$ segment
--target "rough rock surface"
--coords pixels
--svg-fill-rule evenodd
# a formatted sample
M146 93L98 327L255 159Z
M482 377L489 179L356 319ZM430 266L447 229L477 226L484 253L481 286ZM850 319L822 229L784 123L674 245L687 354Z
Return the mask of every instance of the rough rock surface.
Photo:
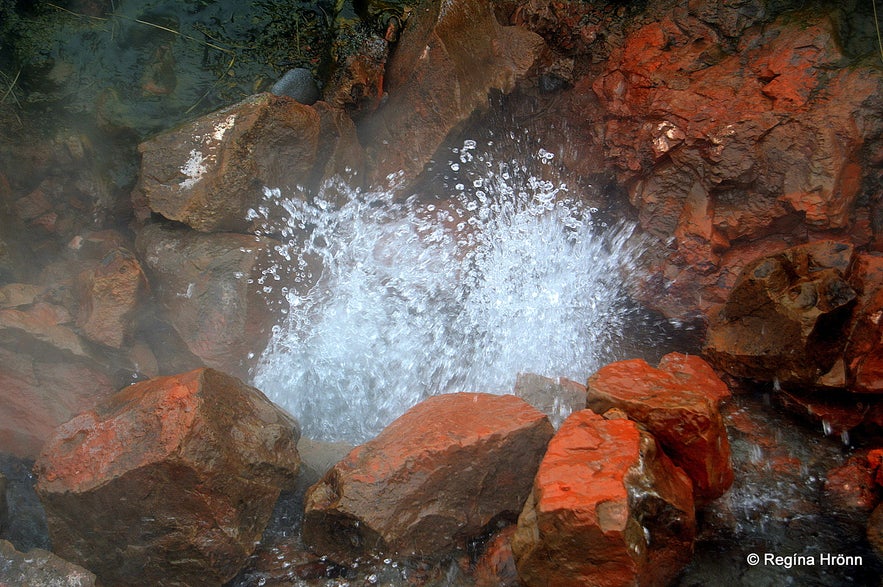
M850 273L850 283L859 295L849 329L849 337L843 356L846 384L851 391L862 393L883 393L883 314L883 255L857 254Z
M474 393L459 393L433 396L410 409L375 438L355 448L308 491L306 499L303 540L320 553L352 556L373 550L434 555L449 549L464 547L466 539L476 536L497 515L519 512L530 489L532 479L553 429L544 415L516 397Z
M276 242L271 239L232 233L204 234L179 227L152 224L143 228L138 235L136 246L150 276L154 295L161 306L163 315L185 342L190 351L208 366L245 378L253 361L264 349L277 316L270 297L262 291L266 280L275 285L275 281L263 275L273 264L272 249ZM276 295L282 297L277 286Z
M0 472L0 536L8 525L8 515L9 513L7 497L7 478Z
M140 181L132 195L138 217L145 221L152 211L168 219L184 223L199 231L232 231L247 232L257 228L246 214L264 201L263 188L315 188L327 177L346 173L347 166L356 171L360 164L354 125L345 115L322 115L326 107L306 106L289 97L270 94L258 94L243 101L161 134L141 144L142 162ZM356 157L340 157L343 151Z
M517 528L514 524L505 527L494 535L487 544L480 558L476 561L473 576L476 587L520 587L522 584L519 579L512 549L511 541Z
M847 45L860 25L851 9L790 11L772 20L782 6L764 2L673 5L652 3L620 32L600 14L581 15L585 3L535 1L520 5L513 17L545 35L550 45L569 39L567 54L581 53L602 59L600 75L590 66L558 99L573 104L566 121L580 132L574 144L585 150L582 157L567 154L566 160L596 160L595 149L602 150L604 161L591 167L615 172L619 184L626 186L643 228L660 239L659 258L641 299L669 315L706 314L724 300L748 250L761 238L780 248L835 233L858 245L868 244L880 230L878 203L867 186L879 183L880 96L883 79L870 60L856 62ZM597 101L578 99L591 86ZM555 119L536 124L557 129Z
M36 462L37 492L45 508L50 535L57 553L94 571L103 583L115 584L216 585L232 578L252 551L268 521L281 488L293 486L300 465L295 446L299 435L296 422L277 408L258 391L229 376L208 368L176 376L162 377L132 385L90 411L80 414L56 430Z
M527 586L566 585L663 585L671 581L692 556L695 522L691 484L686 474L672 463L649 434L642 432L634 422L624 419L606 420L587 409L569 416L550 443L534 482L533 489L520 517L512 545L521 579Z
M856 299L856 293L847 281L846 275L853 258L853 246L831 241L821 241L787 249L783 252L762 257L746 266L719 312L714 316L709 326L704 353L718 368L738 377L813 385L831 371L844 349L849 318Z
M876 486L875 477L876 469L870 459L867 451L861 451L847 459L845 463L829 471L825 480L825 494L830 503L843 510L860 510L870 513L880 501L880 488Z
M396 49L388 63L383 84L389 97L380 109L361 123L359 132L365 141L373 184L382 185L389 174L401 171L407 179L417 176L449 133L476 110L487 106L489 93L493 88L508 93L533 64L544 45L542 38L522 28L500 25L494 15L492 3L482 0L454 0L447 2L424 3L413 10Z
M66 561L52 553L41 549L32 549L26 553L18 552L11 543L5 540L0 540L0 585L12 587L16 586L39 587L92 587L96 585L96 576L91 572L77 565Z
M585 386L576 382L563 378L554 379L530 373L519 373L516 378L513 394L523 399L548 416L553 427L557 429L565 418L575 411L579 411L585 407Z
M146 285L146 280L139 262L131 253L124 249L116 249L105 256L98 265L85 271L79 276L80 304L76 322L83 336L95 342L114 348L120 348L131 339L135 323L135 316Z
M658 368L653 368L640 358L616 362L603 367L590 377L587 384L587 407L600 414L615 407L642 425L657 439L674 463L683 469L693 481L696 502L705 502L721 496L733 482L729 443L724 423L718 408L719 402L730 394L725 385L702 359L673 353L662 360Z

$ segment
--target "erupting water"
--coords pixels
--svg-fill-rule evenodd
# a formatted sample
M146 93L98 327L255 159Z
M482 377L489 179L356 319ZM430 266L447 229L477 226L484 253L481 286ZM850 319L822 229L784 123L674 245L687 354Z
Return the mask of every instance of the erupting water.
M467 141L450 164L450 194L397 198L392 190L366 193L349 189L347 203L336 207L321 199L286 198L278 189L265 189L267 206L252 212L289 241L277 250L284 261L265 282L286 283L287 319L276 328L255 372L254 384L298 418L307 437L328 440L364 441L411 406L431 394L460 391L511 393L518 371L583 380L604 363L618 358L624 324L633 308L626 293L641 247L627 222L609 226L592 217L598 212L564 186L531 173L531 166L548 169L554 155L540 148L529 163L495 161L490 155L478 154L475 142Z

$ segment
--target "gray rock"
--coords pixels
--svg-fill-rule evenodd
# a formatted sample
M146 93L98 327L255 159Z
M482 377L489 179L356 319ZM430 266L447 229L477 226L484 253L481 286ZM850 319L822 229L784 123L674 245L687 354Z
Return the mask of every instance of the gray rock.
M288 71L284 74L282 78L273 85L270 91L272 94L290 97L305 105L311 105L320 99L321 95L309 69L303 68L296 68Z
M0 540L0 585L19 585L31 587L91 587L96 585L96 576L88 570L67 561L50 552L36 548L24 553L17 551L11 543L5 540Z

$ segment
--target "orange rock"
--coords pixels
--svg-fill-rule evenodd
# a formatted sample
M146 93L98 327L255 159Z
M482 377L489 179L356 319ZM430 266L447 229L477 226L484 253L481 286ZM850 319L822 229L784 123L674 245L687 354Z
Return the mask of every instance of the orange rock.
M587 409L569 416L550 443L533 484L533 490L520 516L512 545L521 579L528 586L545 586L667 584L691 558L695 527L691 484L689 478L667 458L651 435L643 432L630 420L605 420Z
M142 295L146 287L146 278L137 259L125 249L118 249L108 254L95 266L81 274L78 279L80 292L77 324L84 336L93 341L115 348L121 348L130 338L134 329L134 319Z
M268 521L281 489L293 487L300 463L295 447L299 433L296 422L277 408L258 391L220 372L203 369L176 376L162 377L129 386L91 411L82 413L55 430L36 463L37 492L45 508L50 536L58 554L92 570L106 584L127 584L135 577L147 584L221 584L233 577L253 550Z
M465 546L466 540L477 535L497 515L520 510L553 429L545 416L517 397L474 393L461 393L433 396L408 410L375 438L355 448L307 492L304 523L304 541L320 553L350 558L375 550L412 554L437 554L445 550Z
M626 360L607 365L590 377L587 384L587 406L599 414L613 408L621 409L655 436L666 452L693 480L696 502L705 502L721 496L733 483L733 473L730 461L730 447L718 404L727 394L725 385L700 358L691 359L683 356L672 355L666 358L659 369L651 367L642 359Z
M510 525L498 532L488 543L484 552L475 565L473 576L476 587L520 587L521 583L518 577L514 556L512 550L511 541L516 531L516 525Z

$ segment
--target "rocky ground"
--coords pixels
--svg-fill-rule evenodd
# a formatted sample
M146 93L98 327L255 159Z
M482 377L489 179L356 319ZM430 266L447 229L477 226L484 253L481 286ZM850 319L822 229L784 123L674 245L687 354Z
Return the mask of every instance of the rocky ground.
M121 88L91 94L91 102L69 99L77 64L17 29L2 48L0 172L0 444L6 481L0 478L1 577L31 577L19 551L50 548L88 571L53 563L49 573L125 583L141 576L181 584L264 581L362 580L383 584L498 584L593 583L592 572L618 577L623 584L704 583L717 556L730 562L720 576L744 583L801 576L823 585L878 576L881 512L883 247L881 63L870 8L863 3L742 1L726 3L428 0L411 6L376 1L330 15L315 44L327 48L300 64L321 90L321 100L245 91L231 100L217 94L195 114L180 106L189 68L170 39L146 39L133 101L176 112L167 126L111 97ZM322 267L280 268L278 252L306 238L268 226L263 185L284 185L307 200L339 205L346 194L327 182L341 176L354 188L393 184L403 194L428 193L441 152L492 127L503 116L557 156L556 171L571 186L593 185L592 202L611 217L630 217L654 244L634 299L668 318L700 325L701 357L668 354L656 368L640 360L616 363L573 385L544 383L530 403L482 396L435 398L415 407L419 422L447 422L449 426L402 424L352 451L332 447L295 490L297 426L244 383L280 317L280 298L264 293L265 280L278 276L307 290ZM864 564L839 568L746 566L736 540L781 554L860 554ZM78 22L107 27L124 21L100 2L70 2ZM305 514L277 510L274 525L291 520L291 536L274 533L252 554L282 490L282 505L304 502ZM48 16L1 3L1 13L23 26ZM571 401L577 414L565 421L547 407ZM35 480L49 522L46 533L40 506L27 496ZM774 406L797 416L778 416L756 400L761 390ZM372 560L375 549L420 556ZM389 504L365 491L386 486ZM178 520L197 511L205 514L184 526ZM241 427L229 418L253 413Z

